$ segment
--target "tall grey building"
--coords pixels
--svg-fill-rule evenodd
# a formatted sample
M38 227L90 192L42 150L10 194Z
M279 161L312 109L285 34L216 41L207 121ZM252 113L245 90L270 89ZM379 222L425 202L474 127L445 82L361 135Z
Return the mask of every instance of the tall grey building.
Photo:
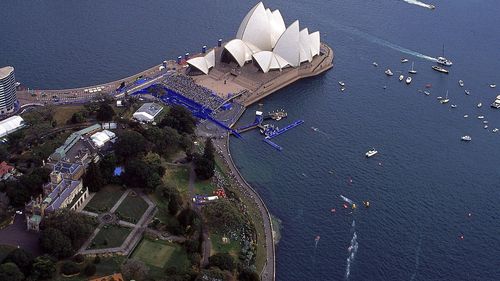
M15 82L16 84L14 73L14 68L10 66L0 68L0 114L5 114L14 111L14 105L17 99L16 96L16 89Z

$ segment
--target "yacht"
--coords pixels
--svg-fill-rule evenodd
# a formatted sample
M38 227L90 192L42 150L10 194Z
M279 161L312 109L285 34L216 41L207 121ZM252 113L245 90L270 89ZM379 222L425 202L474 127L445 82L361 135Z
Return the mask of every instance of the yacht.
M425 90L424 89L424 94L428 96L430 95L430 92Z
M389 76L393 76L393 72L389 69L388 68L385 72L386 75Z
M411 74L417 74L417 72L418 71L414 70L414 62L412 62L412 66L410 70L408 72Z
M453 104L452 103L451 108L457 108L457 105Z
M340 81L338 82L340 86L344 87L345 85L346 84L342 81Z
M470 141L473 139L468 135L464 135L466 136L462 136L461 139L463 141Z
M484 125L484 129L487 129L488 127L488 125Z
M402 81L404 78L405 77L401 74L399 77L399 81Z
M407 77L405 82L407 83L405 84L410 84L412 80L412 77L409 76Z
M489 84L490 88L496 88L496 84L490 84L490 86Z
M372 149L365 153L365 156L368 158L374 156L379 152L373 148Z
M438 96L437 99L440 100L444 98L442 96Z
M476 118L480 119L484 119L484 117L485 116L481 115Z
M482 107L482 103L480 101L477 105L478 108L481 108Z
M468 90L464 90L464 91L466 95L470 95L470 91Z
M376 67L378 67L378 63L377 62L373 62L372 65Z
M467 118L468 118L468 115L466 114L462 117Z
M497 128L495 128L491 131L494 133L498 132L500 130Z
M438 57L436 61L439 64L447 66L451 66L453 63L451 61L444 57Z
M445 97L445 98L440 100L441 105L442 104L445 104L449 102L448 94L448 90Z
M431 69L433 69L439 72L447 74L450 72L448 70L436 65L435 65L431 67L433 68Z
M485 121L484 119L483 124L488 124L489 123L486 119Z
M465 86L464 85L464 84L463 80L459 80L458 82L461 87Z
M402 58L401 61L401 63L405 63L409 61L408 59L404 58Z

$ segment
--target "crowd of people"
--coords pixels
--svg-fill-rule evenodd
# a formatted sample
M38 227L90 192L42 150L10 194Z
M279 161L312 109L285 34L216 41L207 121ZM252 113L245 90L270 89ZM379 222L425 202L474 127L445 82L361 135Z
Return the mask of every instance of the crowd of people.
M224 101L222 98L214 94L211 90L197 84L194 81L191 77L183 75L167 75L164 81L165 85L172 90L190 99L207 107L212 110L214 110L220 106Z

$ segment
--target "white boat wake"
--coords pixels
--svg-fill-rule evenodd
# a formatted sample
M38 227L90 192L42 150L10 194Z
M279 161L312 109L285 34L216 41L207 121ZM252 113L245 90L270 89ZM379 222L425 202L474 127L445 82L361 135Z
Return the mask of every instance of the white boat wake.
M429 9L433 9L436 7L433 5L429 4L416 0L402 0L405 2L409 4L411 4L415 5Z
M357 239L357 235L355 231L355 222L353 219L352 228L353 232L353 236L351 240L350 245L348 248L348 253L349 255L347 259L347 263L345 275L347 281L349 279L351 266L354 261L356 253L357 253L359 244L358 245Z
M385 40L366 33L362 31L352 27L345 26L341 24L335 23L336 27L345 32L359 36L373 43L380 44L378 45L384 46L403 53L423 59L435 62L437 59L433 57L425 55L420 53L403 47ZM409 0L407 1L413 1Z
M350 199L342 195L339 196L343 199L343 200L351 205L355 203ZM354 220L353 223L354 225Z

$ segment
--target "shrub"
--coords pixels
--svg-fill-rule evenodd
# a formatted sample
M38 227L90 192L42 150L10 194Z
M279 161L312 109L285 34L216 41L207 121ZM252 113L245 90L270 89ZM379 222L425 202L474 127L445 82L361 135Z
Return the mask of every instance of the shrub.
M72 259L75 263L81 264L84 260L84 259L83 255L79 254L75 255Z
M89 277L94 275L96 272L96 266L93 264L89 264L85 267L84 271L85 275Z
M62 264L61 271L64 275L74 275L80 273L80 270L77 264L71 261L66 261Z

